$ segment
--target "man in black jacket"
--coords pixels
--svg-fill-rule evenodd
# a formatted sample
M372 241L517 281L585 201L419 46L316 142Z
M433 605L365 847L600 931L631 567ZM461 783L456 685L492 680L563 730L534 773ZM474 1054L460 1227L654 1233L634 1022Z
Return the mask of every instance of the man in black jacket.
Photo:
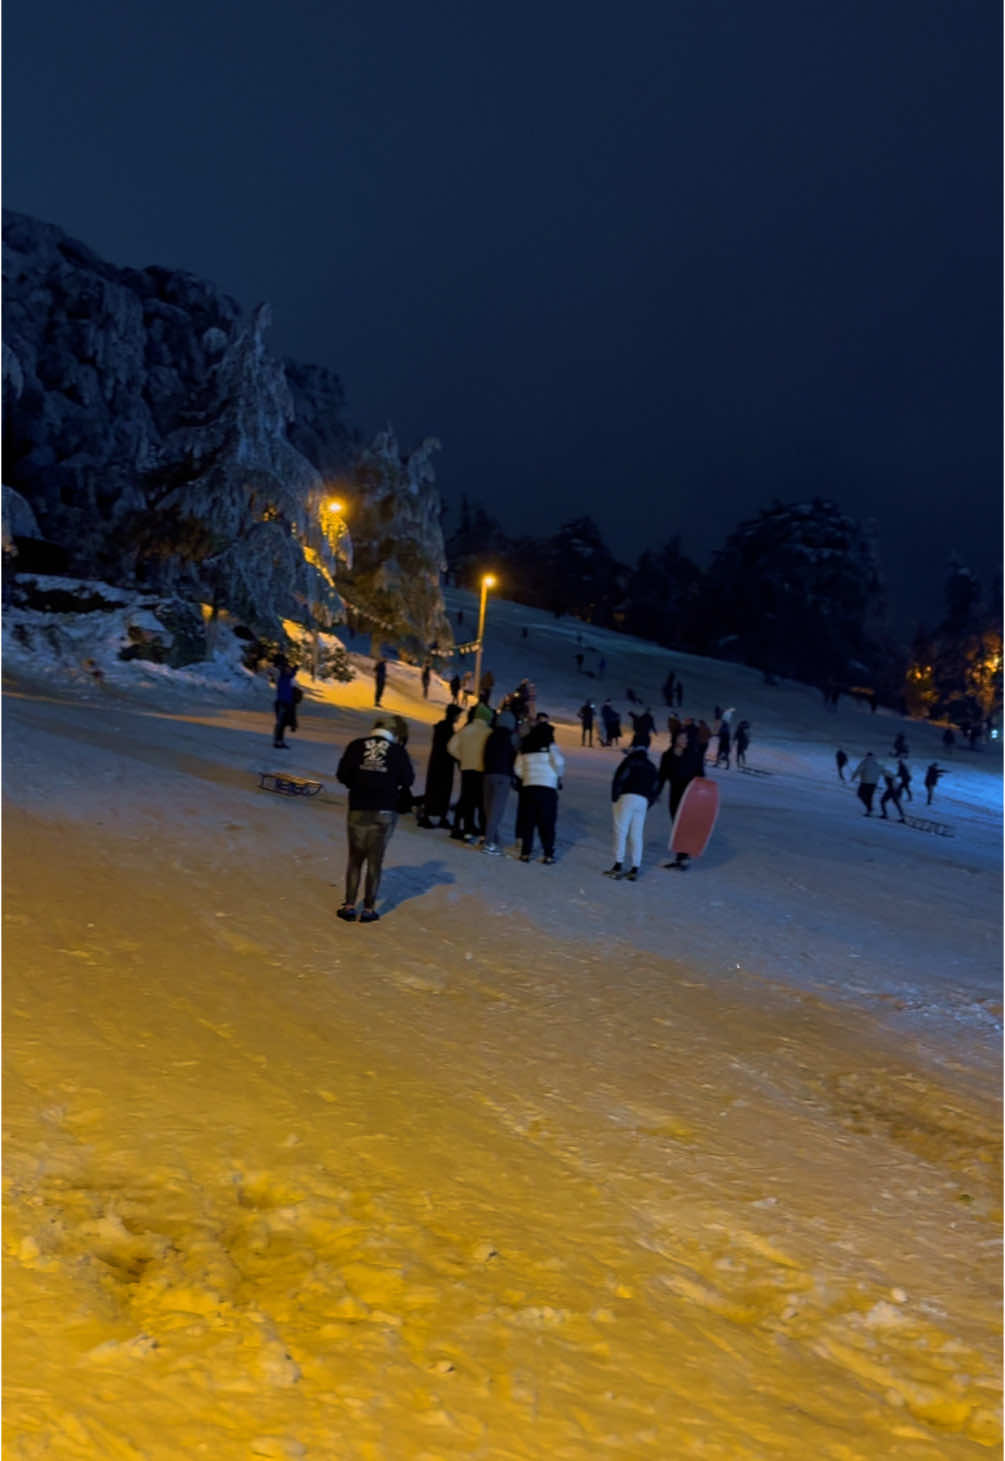
M406 750L395 738L392 716L378 718L370 735L351 741L342 756L336 773L338 780L349 789L349 807L346 818L349 849L345 888L345 901L336 914L345 921L356 921L355 903L362 869L366 863L364 906L358 921L368 923L379 919L375 906L386 846L394 829L401 793L413 784L414 770Z
M511 785L517 745L516 721L511 711L504 708L497 712L494 727L485 742L484 751L483 789L485 822L485 831L482 851L490 855L502 855L499 846L499 832Z
M631 747L614 773L611 791L614 825L614 865L604 874L619 880L623 875L623 862L627 841L630 867L627 876L629 881L637 880L643 854L644 828L647 811L658 795L658 775L656 767L649 758L645 746L640 744Z
M704 776L703 761L697 728L691 723L676 735L671 746L662 756L658 776L657 796L661 793L663 786L669 784L669 806L672 838L673 822L685 790L693 779ZM686 869L690 861L688 853L677 853L674 861L662 865L666 868Z

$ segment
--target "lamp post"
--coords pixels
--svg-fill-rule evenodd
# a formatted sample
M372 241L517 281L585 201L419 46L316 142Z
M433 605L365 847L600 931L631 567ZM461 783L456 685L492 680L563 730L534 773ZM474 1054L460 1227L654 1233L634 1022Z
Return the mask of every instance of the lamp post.
M481 670L484 626L488 590L495 586L496 580L492 574L484 574L481 581L481 590L474 683L474 691L476 704L481 700Z
M312 681L317 682L319 675L319 664L320 658L319 635L315 617L312 638ZM325 532L325 514L341 515L343 511L343 504L336 500L332 499L322 503L320 512L322 531ZM317 596L317 568L312 565L312 579L315 597ZM312 604L312 618L314 607Z

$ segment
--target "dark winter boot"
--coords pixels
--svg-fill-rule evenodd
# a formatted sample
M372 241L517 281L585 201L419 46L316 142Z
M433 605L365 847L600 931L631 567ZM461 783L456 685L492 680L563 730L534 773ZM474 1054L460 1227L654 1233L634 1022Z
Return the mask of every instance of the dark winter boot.
M639 867L632 867L627 874L627 880L635 882L638 878L639 872Z
M610 877L617 879L621 878L623 871L623 865L619 862L615 862L611 868L605 870L604 875Z

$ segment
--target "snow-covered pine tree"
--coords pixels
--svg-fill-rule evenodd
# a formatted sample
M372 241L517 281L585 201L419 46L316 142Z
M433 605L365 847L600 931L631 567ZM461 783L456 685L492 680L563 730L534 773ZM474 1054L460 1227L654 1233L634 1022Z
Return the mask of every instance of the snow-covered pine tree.
M816 499L810 503L776 504L736 528L715 558L708 575L704 602L710 646L728 639L747 662L772 673L820 684L831 677L841 681L870 667L884 608L884 594L873 531L841 512L833 502Z
M290 619L309 627L328 628L343 616L335 581L337 565L351 561L351 543L343 520L325 511L326 487L317 471L286 437L293 406L282 365L268 355L263 338L270 321L268 305L261 305L229 341L222 337L222 353L209 374L203 398L187 423L167 436L160 456L144 475L150 510L131 522L138 577L150 576L176 591L209 598L216 613L223 606L262 635L282 636L282 620Z
M402 456L390 425L359 453L350 471L354 564L345 578L344 597L356 632L370 634L375 654L384 641L417 659L435 642L444 651L454 642L444 609L439 578L446 566L440 517L440 501L430 457L440 444L434 437L427 438L409 454Z

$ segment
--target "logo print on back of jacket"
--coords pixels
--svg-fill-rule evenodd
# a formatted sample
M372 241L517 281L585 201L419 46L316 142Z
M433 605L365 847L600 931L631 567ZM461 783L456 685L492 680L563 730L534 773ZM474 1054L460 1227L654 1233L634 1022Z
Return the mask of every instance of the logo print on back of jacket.
M387 772L387 752L389 743L382 737L365 740L361 770L365 772Z

